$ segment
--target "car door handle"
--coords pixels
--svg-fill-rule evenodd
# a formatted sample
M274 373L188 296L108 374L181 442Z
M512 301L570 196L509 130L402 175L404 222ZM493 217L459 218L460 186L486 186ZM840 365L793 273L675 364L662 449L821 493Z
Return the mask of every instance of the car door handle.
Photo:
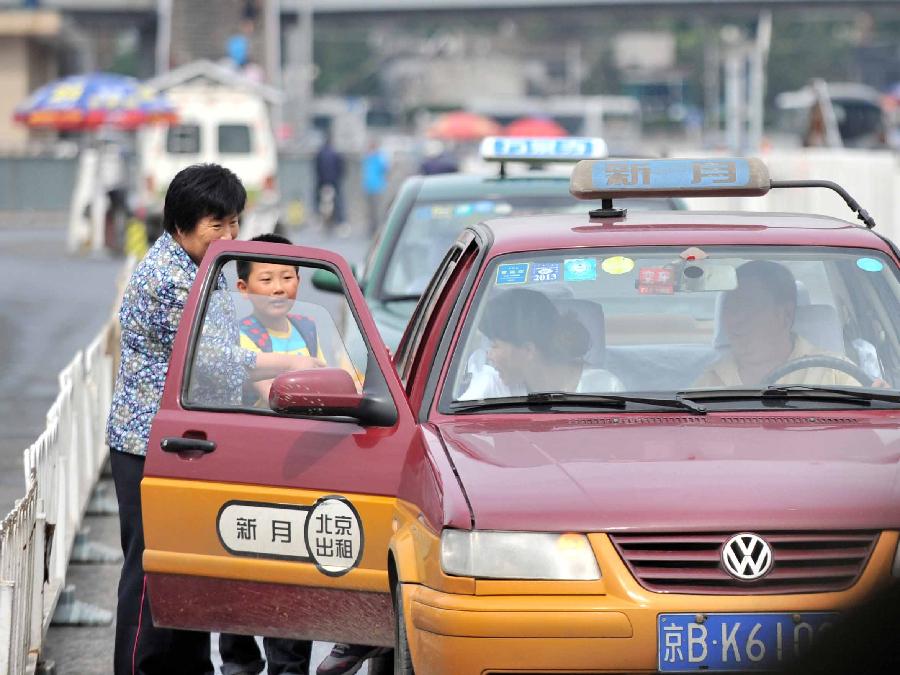
M217 446L216 442L203 439L178 437L168 437L162 439L160 445L162 450L166 452L178 453L189 452L199 452L205 454L213 452Z

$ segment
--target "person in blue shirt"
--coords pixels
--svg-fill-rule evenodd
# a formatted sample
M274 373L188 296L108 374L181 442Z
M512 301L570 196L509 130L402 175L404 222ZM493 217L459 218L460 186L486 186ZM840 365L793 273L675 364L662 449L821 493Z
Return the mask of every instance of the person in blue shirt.
M372 140L362 162L362 185L366 200L370 234L374 234L382 214L383 202L383 196L386 191L390 166L387 156L379 147L378 143Z

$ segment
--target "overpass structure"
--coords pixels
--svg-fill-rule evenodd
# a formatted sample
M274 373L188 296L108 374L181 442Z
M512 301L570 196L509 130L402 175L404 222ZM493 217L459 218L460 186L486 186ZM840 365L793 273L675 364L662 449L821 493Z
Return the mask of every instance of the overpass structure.
M729 11L749 8L755 11L765 8L831 7L845 9L897 5L899 0L756 0L752 3L742 0L262 0L279 2L283 12L292 14L310 7L315 15L362 13L417 13L492 10L506 10L600 8L670 9L703 7L711 9L718 8ZM160 5L166 4L166 0L40 0L41 8L75 12L95 12L99 11L155 13ZM0 8L22 8L23 0L0 0Z
M748 4L756 11L762 8L825 6L838 7L844 9L855 7L863 8L880 5L897 5L897 0L757 0L750 4L743 0L281 0L282 9L298 9L310 1L315 14L453 11L493 10L556 9L627 7L654 9L666 8L670 9L702 6L734 9L738 7L746 8Z

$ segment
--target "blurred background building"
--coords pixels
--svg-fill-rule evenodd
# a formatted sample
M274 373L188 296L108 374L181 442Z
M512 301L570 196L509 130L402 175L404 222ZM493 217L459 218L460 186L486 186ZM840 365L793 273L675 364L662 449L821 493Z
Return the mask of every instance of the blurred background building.
M551 118L569 133L604 133L617 151L659 153L687 147L752 152L767 145L786 146L826 142L867 124L848 144L900 145L900 4L895 0L771 0L756 2L615 0L295 0L0 0L0 80L6 94L0 106L0 154L72 156L83 139L74 134L29 130L13 122L12 109L41 84L68 74L97 70L128 74L146 81L203 59L283 93L271 106L271 124L279 150L279 180L285 200L308 200L309 173L304 163L329 132L352 166L373 138L392 154L413 156L424 152L423 132L439 113L464 108L494 117L500 124L528 114ZM829 134L809 133L813 110L825 100L833 110L822 118L837 128ZM22 189L0 189L0 211L22 201ZM847 83L860 95L838 101L828 90L848 92ZM59 195L45 195L49 207L57 207L67 194L62 187ZM10 173L0 160L0 180ZM813 80L826 85L811 89Z

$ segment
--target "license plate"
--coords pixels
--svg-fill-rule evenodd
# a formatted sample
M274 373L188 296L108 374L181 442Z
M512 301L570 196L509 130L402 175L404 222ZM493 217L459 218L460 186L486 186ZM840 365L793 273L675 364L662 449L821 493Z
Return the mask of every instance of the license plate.
M808 613L796 614L778 613L756 614L679 614L659 614L658 621L658 669L663 672L719 671L759 671L776 669L805 651L836 621L837 613Z

